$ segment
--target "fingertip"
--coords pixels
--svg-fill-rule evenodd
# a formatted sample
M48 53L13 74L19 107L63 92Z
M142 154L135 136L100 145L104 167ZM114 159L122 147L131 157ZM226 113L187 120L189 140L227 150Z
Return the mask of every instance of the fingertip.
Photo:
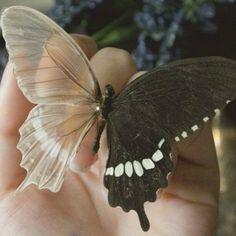
M86 35L78 34L71 34L71 36L81 48L86 55L89 59L98 51L97 45L94 39L93 38Z
M99 82L101 89L103 90L106 84L111 84L113 87L116 93L118 93L122 88L127 83L130 78L136 71L136 67L131 55L126 51L122 49L108 47L100 50L91 58L91 64Z

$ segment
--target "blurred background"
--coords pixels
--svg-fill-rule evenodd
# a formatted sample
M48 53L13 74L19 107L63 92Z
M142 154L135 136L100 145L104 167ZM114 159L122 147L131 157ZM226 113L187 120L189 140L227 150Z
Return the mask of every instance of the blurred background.
M88 34L95 39L99 47L114 46L128 50L132 55L139 69L149 69L167 62L180 58L204 56L216 55L231 58L236 60L236 0L123 0L43 0L39 1L25 0L0 0L0 9L13 5L26 5L37 9L45 13L55 21L68 32ZM219 162L221 174L221 184L220 211L217 235L231 236L236 235L236 153L236 102L234 101L228 105L224 111L213 120L213 130ZM8 58L3 38L1 36L0 41L0 73L1 75Z

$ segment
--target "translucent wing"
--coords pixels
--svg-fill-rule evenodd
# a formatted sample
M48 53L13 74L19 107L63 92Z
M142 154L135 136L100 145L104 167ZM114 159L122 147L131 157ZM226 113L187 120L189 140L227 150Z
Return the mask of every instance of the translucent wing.
M95 122L95 114L91 112L91 108L88 106L74 106L66 104L61 104L55 105L37 105L30 113L27 119L20 129L21 137L17 147L22 153L22 157L21 166L27 170L27 176L17 190L21 191L30 184L36 184L40 189L47 188L54 192L59 191L64 178L64 174L71 160L74 156L83 138Z
M96 97L100 95L99 87L88 61L84 53L72 38L62 29L46 16L35 10L25 7L15 6L5 9L1 16L1 25L7 48L9 53L10 59L13 62L15 75L18 83L25 96L32 102L37 104L60 103L69 103L77 104L81 102L94 101Z
M123 210L127 211L133 209L138 213L143 230L148 230L149 224L143 208L144 201L154 201L156 198L155 192L161 187L167 186L166 176L172 167L170 157L170 141L173 140L179 141L181 138L185 138L209 120L231 100L235 98L236 94L236 62L231 60L217 57L209 57L207 58L189 59L183 60L160 67L143 75L132 82L116 97L113 104L112 111L109 115L107 131L110 152L104 179L104 183L109 191L109 202L112 207L121 206Z
M20 130L21 136L18 146L22 153L22 159L21 166L27 170L27 174L26 178L19 188L21 190L31 183L35 183L40 188L47 188L53 191L58 191L62 183L63 177L66 170L71 159L74 155L84 137L92 125L96 122L95 105L101 96L99 86L87 59L84 53L80 48L68 34L51 20L40 12L26 7L16 6L4 10L1 16L1 24L3 35L6 41L6 46L8 50L10 59L14 66L14 71L19 87L27 98L33 103L39 104L30 114Z

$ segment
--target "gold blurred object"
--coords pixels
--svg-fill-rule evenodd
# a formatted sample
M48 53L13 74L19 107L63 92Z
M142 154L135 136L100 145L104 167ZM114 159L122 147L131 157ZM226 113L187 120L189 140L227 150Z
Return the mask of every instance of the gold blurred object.
M220 191L220 199L219 214L217 234L219 236L231 236L236 235L236 187L235 189L236 181L236 124L224 110L221 114L216 117L213 121L213 132L219 164L220 172L220 182L221 186Z

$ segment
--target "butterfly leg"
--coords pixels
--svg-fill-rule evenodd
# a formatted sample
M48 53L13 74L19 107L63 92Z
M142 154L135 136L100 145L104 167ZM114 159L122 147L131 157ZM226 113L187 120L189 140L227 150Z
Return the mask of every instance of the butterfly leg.
M98 150L100 146L100 141L101 135L103 131L106 124L106 120L104 119L100 119L97 124L96 133L96 135L92 150L93 150L94 154L97 153Z

